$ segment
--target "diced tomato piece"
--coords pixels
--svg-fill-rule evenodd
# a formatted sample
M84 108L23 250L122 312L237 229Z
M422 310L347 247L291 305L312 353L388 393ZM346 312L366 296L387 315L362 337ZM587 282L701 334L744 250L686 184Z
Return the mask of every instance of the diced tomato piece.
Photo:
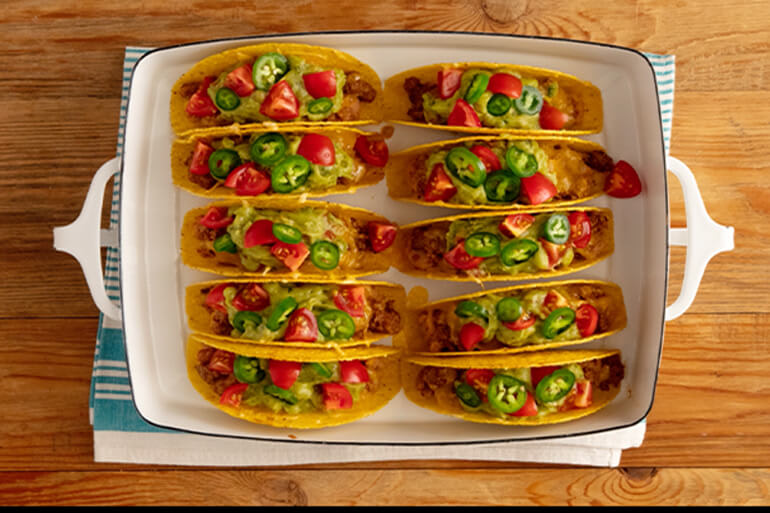
M301 308L293 312L289 319L286 331L283 339L287 341L314 342L318 337L317 321L313 313L309 309Z
M356 286L352 287L341 287L334 295L334 303L339 309L344 311L353 317L357 318L364 317L366 301L365 288L362 286Z
M465 373L464 378L465 382L475 388L486 391L491 380L495 375L494 371L487 369L468 369Z
M544 101L539 116L539 123L541 128L551 130L561 130L569 120L569 115L552 106L547 102Z
M534 216L527 214L513 214L505 217L504 219L499 225L498 229L507 236L513 238L518 237L524 233L534 222L535 220Z
M334 165L336 158L334 145L332 141L329 137L319 134L311 133L304 135L297 149L297 154L302 156L312 163L324 166L329 166Z
M555 244L543 238L540 238L539 241L548 255L549 265L550 269L554 267L559 263L566 252L567 248L567 244Z
M460 336L460 341L464 348L469 351L484 338L484 333L485 331L483 327L475 323L467 323L461 328L459 336Z
M642 185L639 176L633 167L627 162L622 160L617 162L607 178L604 186L604 190L608 195L618 198L629 198L638 195L642 189Z
M508 73L495 73L490 78L487 86L487 90L493 93L503 94L513 99L520 97L522 90L522 83L520 79Z
M210 85L214 81L214 77L205 77L194 94L191 97L188 101L185 108L186 113L195 117L206 117L218 114L218 109L209 95L207 91Z
M552 312L558 308L566 307L568 306L568 302L566 298L556 290L550 289L546 295L543 302L544 311L548 313Z
M524 312L517 321L509 322L502 322L503 325L509 329L516 331L520 331L528 328L535 324L536 318L525 313Z
M217 349L213 354L207 366L209 370L225 374L231 374L233 371L233 365L235 358L235 354L231 352L219 349Z
M244 236L244 248L250 248L258 245L271 244L278 242L278 240L273 233L273 221L266 219L261 219L252 223L245 233Z
M457 245L450 251L444 254L443 258L451 265L456 268L462 270L468 270L476 268L485 259L482 257L473 257L466 252L464 246L464 239L459 241Z
M471 152L481 159L486 169L487 173L490 173L497 170L502 169L498 156L489 148L483 145L475 145L470 148Z
M240 97L245 97L250 95L254 91L256 87L253 81L252 72L252 65L247 63L232 71L226 76L223 86L233 91Z
M299 114L299 102L289 84L285 80L281 80L273 85L268 92L260 107L260 113L274 120L281 121L295 119Z
M300 373L302 366L301 362L274 360L269 360L268 365L268 370L273 384L278 387L285 389L289 389L296 381Z
M208 161L210 156L214 151L212 147L202 140L198 140L194 149L189 169L189 172L196 175L208 175L210 172Z
M557 193L557 189L551 181L539 172L529 177L521 178L521 188L522 194L527 200L530 205L537 205L546 202L553 198Z
M243 196L256 196L264 192L270 188L271 184L270 176L266 173L257 169L254 163L248 162L237 167L228 174L224 184L226 187L235 189L236 195Z
M203 217L200 219L199 223L207 228L216 229L224 228L230 225L234 220L234 216L228 216L228 207L217 207L211 206Z
M270 295L263 287L256 283L250 283L239 292L234 298L232 302L233 307L240 311L258 311L262 310L270 305Z
M569 242L576 248L585 248L591 240L591 222L586 212L581 211L577 211L569 214L568 218L570 223L570 235Z
M368 164L377 167L383 167L387 164L389 157L389 149L387 144L381 136L375 135L365 136L367 135L361 135L357 137L354 148L358 155Z
M366 383L370 381L369 373L367 369L360 360L352 360L348 361L340 361L340 374L341 378L344 383Z
M241 404L243 393L245 392L249 385L248 383L236 383L225 389L221 395L219 400L220 404L227 405L238 408Z
M303 263L309 254L309 250L306 245L302 242L295 244L290 244L279 241L271 247L271 254L279 260L292 271L296 271Z
M395 240L397 233L397 229L394 225L387 223L372 221L367 223L367 229L371 245L374 252L377 253L383 251L391 246Z
M530 369L532 386L536 387L539 382L545 377L551 374L560 368L559 366L546 366L542 367L534 367Z
M576 323L579 331L582 337L588 337L594 334L597 328L599 315L597 309L592 305L588 303L585 303L579 307L576 312Z
M575 384L576 394L573 401L574 408L586 408L592 404L592 383L588 380L578 380Z
M446 201L456 194L457 190L446 171L442 163L437 163L433 168L426 184L424 194L424 199L429 202L440 201Z
M323 403L326 410L349 409L353 407L353 399L348 389L344 385L337 383L321 383Z
M449 116L447 122L447 126L464 126L477 128L482 126L478 116L471 106L464 99L458 99Z
M527 398L524 404L520 409L508 415L518 417L534 416L537 415L538 411L536 402L534 396L529 392L527 392Z
M227 313L227 309L225 305L225 300L223 292L228 286L232 285L228 283L217 285L217 286L210 290L206 297L205 304L209 307L215 310L222 312Z
M305 88L310 95L314 98L326 97L330 98L335 96L337 91L336 79L336 75L333 69L319 72L309 73L303 75L303 81Z
M459 88L461 84L461 78L464 70L454 68L440 69L437 74L437 83L440 99L447 99L452 97Z

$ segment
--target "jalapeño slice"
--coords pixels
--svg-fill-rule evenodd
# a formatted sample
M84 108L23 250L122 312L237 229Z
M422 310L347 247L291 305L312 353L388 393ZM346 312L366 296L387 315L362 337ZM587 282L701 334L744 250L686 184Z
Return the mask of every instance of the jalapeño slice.
M311 367L318 375L324 378L328 378L332 377L332 372L327 366L322 363L318 362L311 362Z
M457 305L454 312L459 317L465 318L476 317L486 319L488 319L489 315L484 307L475 301L464 300Z
M264 392L269 395L278 399L288 404L293 405L297 403L298 401L297 397L289 390L283 389L273 384L270 384L264 387Z
M229 233L226 233L216 239L213 243L213 247L216 252L224 252L233 253L233 254L237 252L237 247L233 241Z
M464 243L464 248L467 253L474 257L491 257L497 255L500 250L500 240L498 236L489 232L477 232L468 237Z
M265 54L258 58L253 66L252 74L253 81L258 90L264 91L268 91L272 85L276 83L280 78L288 72L289 68L289 63L286 57L278 53L272 52Z
M513 322L517 320L521 317L523 311L521 303L517 298L511 297L506 297L499 301L496 306L497 317L504 322Z
M235 329L241 332L245 332L245 323L249 322L253 323L255 327L260 325L262 322L262 317L254 311L243 310L236 313L233 318L232 324Z
M537 88L530 86L524 86L522 89L521 95L512 102L517 111L522 114L533 115L538 114L542 108L543 104L543 96Z
M325 241L321 240L311 244L310 253L311 262L318 268L324 270L331 270L337 267L338 263L339 263L340 253L338 246L330 241Z
M280 301L268 318L267 323L267 327L272 331L278 331L282 324L286 322L293 311L298 307L298 303L293 297L289 296Z
M271 166L279 162L283 157L286 152L287 146L286 140L282 134L275 132L271 132L258 137L250 147L250 154L252 158L256 163L266 167Z
M239 154L234 150L222 148L215 151L210 155L208 163L211 175L215 178L220 179L225 179L233 169L241 165L241 160Z
M538 170L538 164L536 159L533 155L522 150L512 145L507 151L505 156L506 164L512 173L521 178L533 176Z
M280 223L273 223L272 230L274 236L281 241L288 244L296 244L302 241L302 234L300 230L292 226Z
M240 105L240 98L235 92L228 88L222 88L217 91L215 98L215 102L218 107L223 110L228 111L233 110Z
M546 318L543 324L542 331L543 336L549 339L553 339L558 335L566 331L575 320L576 316L575 311L567 307L562 307L555 310Z
M307 109L310 114L316 114L314 115L324 114L328 112L332 109L333 105L332 100L326 97L322 97L311 101L308 104Z
M504 170L498 170L488 176L484 184L484 189L488 200L492 202L512 202L519 196L521 184L519 177L513 175Z
M274 191L281 193L288 193L296 189L301 186L306 182L311 170L309 161L300 155L294 155L286 158L279 163L272 172L271 179L271 184Z
M501 116L505 114L510 110L512 103L511 99L504 94L496 93L490 99L487 104L487 110L491 115L496 116Z
M486 169L482 161L468 149L464 147L455 147L450 150L445 159L446 166L454 176L464 183L474 188L480 186L486 180Z
M521 239L512 241L504 246L502 249L500 257L501 262L506 266L510 266L528 261L531 258L538 252L539 248L538 244L536 242L529 239Z
M541 380L538 384L535 391L536 398L539 402L546 403L556 401L566 396L570 391L575 382L575 375L567 369L562 368L555 371Z
M482 95L487 88L489 81L489 75L485 73L478 73L473 78L469 88L465 95L464 99L470 104L474 104Z
M460 383L455 389L456 394L458 398L462 404L471 408L476 408L480 406L482 401L473 387L466 383Z
M526 385L521 381L511 376L503 374L497 374L490 380L487 391L487 395L490 405L497 410L503 413L513 413L519 410L525 404L527 397L527 392Z
M544 235L547 240L555 244L564 244L569 240L570 232L570 223L567 216L560 214L554 214L549 217L544 226Z
M266 375L265 371L260 368L258 359L239 355L237 355L234 361L233 368L233 372L235 377L239 382L244 383L252 384L260 382Z
M318 328L325 338L332 340L347 339L351 338L355 332L355 323L352 317L344 311L336 309L330 309L323 312L317 316Z

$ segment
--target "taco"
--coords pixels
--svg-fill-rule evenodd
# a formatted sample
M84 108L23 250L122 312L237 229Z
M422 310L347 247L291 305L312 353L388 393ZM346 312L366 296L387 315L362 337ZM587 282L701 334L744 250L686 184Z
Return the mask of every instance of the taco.
M357 345L368 345L383 337L399 334L402 327L402 314L405 310L406 295L402 286L388 283L365 281L339 283L320 280L304 280L300 282L282 282L266 279L219 280L189 285L186 290L186 309L189 327L192 331L231 342L277 345L299 348L318 347L346 348Z
M520 280L544 277L555 277L587 268L612 254L614 245L612 212L608 209L589 207L574 207L568 210L538 210L468 214L423 221L400 227L394 246L398 256L393 265L402 272L420 277L458 281Z
M351 193L361 187L377 184L384 176L383 167L388 161L388 148L382 136L352 129L293 127L240 131L229 129L211 130L175 141L172 146L171 161L173 181L177 186L194 194L210 198L261 197L289 198L326 196L330 194Z
M385 82L385 119L403 124L463 132L486 133L513 133L526 134L554 132L564 135L598 133L602 130L603 118L601 91L595 86L570 75L540 68L497 63L472 62L436 64L405 71L390 78Z
M210 56L200 61L178 79L171 91L170 118L173 130L180 135L194 129L231 125L254 127L277 123L332 124L369 124L382 120L382 97L381 80L373 69L350 55L334 49L293 43L266 43L232 49Z
M449 355L515 353L586 343L609 336L625 328L627 320L622 291L616 284L591 280L565 281L513 286L475 293L425 304L423 290L415 289L410 294L405 319L405 337L408 351L412 353Z
M222 202L191 210L185 215L181 233L181 252L183 262L189 267L228 276L269 276L274 278L321 277L328 279L353 277L384 272L389 268L395 252L392 247L398 228L383 217L365 210L340 204L310 201L293 203L265 200L258 204L241 201Z
M404 361L402 368L402 382L407 399L422 407L473 422L509 425L539 425L571 421L594 413L609 404L618 393L625 374L625 369L618 350L558 350L515 355L470 356L453 358L441 357L412 357Z
M563 207L592 199L602 194L606 178L613 169L613 161L599 144L575 138L557 137L524 139L507 136L485 136L430 143L409 149L392 156L386 167L386 173L389 195L395 199L430 205L468 209L498 209L529 208L533 206Z
M194 388L207 400L228 414L251 422L273 426L303 429L327 427L347 423L372 414L387 404L400 390L398 350L391 347L350 348L343 357L331 350L319 349L296 349L234 343L228 344L221 340L192 335L187 340L186 356L188 376Z

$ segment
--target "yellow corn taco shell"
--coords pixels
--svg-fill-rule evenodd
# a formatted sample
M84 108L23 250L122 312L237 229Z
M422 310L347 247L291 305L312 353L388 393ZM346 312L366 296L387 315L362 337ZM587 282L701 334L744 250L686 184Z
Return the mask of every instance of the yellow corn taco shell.
M564 73L535 67L496 63L475 62L435 64L404 71L387 79L384 86L386 100L383 119L405 125L420 126L457 132L490 134L513 133L521 135L545 134L578 135L601 132L603 124L603 111L601 93L597 87L590 83ZM573 104L575 117L562 130L537 130L506 128L449 126L416 121L410 117L408 113L412 105L404 85L407 78L414 77L424 84L437 84L437 72L443 68L480 69L493 73L500 72L510 72L518 74L523 78L537 79L541 88L549 81L558 83L558 95L563 95L562 103Z
M286 428L307 429L328 427L351 422L372 414L387 404L400 390L399 351L391 347L375 346L368 348L353 348L343 357L331 350L317 349L297 350L297 349L234 343L229 344L221 340L192 335L188 339L186 349L186 357L189 380L195 389L208 401L229 415L254 423ZM371 381L368 388L350 409L312 411L297 413L275 412L263 406L250 406L244 403L237 407L220 403L220 395L202 377L197 368L199 364L198 352L207 348L221 349L240 355L256 358L303 362L328 362L357 359L362 360L367 367Z
M243 199L243 196L238 196L234 189L224 186L223 182L210 179L214 184L210 189L192 180L189 170L191 160L198 141L203 141L210 145L212 141L221 140L225 138L244 137L247 142L251 135L272 132L279 132L286 135L311 133L327 136L345 152L347 156L336 155L336 163L343 158L351 160L357 178L352 183L335 185L325 189L310 190L300 193L289 193L285 194L267 191L258 196L259 200L272 198L286 200L294 200L302 198L316 198L333 194L352 193L360 188L374 185L382 180L385 175L384 169L369 165L357 156L353 146L358 136L371 134L356 129L339 127L315 127L279 126L278 127L243 130L237 127L217 128L197 131L183 139L178 139L172 144L171 155L172 178L175 185L193 194L208 198L233 199ZM204 179L209 180L208 175Z
M356 229L352 223L365 227L369 221L393 224L384 217L366 210L341 204L314 201L292 202L277 199L271 200L260 200L222 201L188 211L184 218L181 231L180 249L183 263L189 267L226 276L235 276L268 277L275 279L290 279L321 278L329 280L353 278L387 271L396 255L393 245L376 254L367 243L366 249L359 249L356 245ZM291 212L306 208L318 209L319 212L328 212L345 222L347 227L344 239L348 245L348 249L342 253L338 267L329 271L324 271L314 266L308 256L300 268L293 272L286 267L276 268L259 268L255 271L251 271L244 267L238 254L214 251L211 247L212 241L199 238L199 219L212 207L239 207L244 205L266 210Z
M620 390L619 377L622 379L624 372L619 350L555 350L517 355L499 355L452 357L439 357L415 356L404 359L402 363L402 381L405 394L408 399L419 406L442 414L449 415L472 422L518 426L531 426L567 422L595 413L608 405L617 395ZM509 369L567 365L572 363L613 366L606 377L597 371L591 379L593 402L587 407L526 417L505 416L501 417L491 415L481 411L467 411L461 405L454 392L453 379L433 390L420 384L425 381L425 375L420 375L427 367L456 369L458 379L463 369ZM612 370L617 371L613 379Z
M607 173L593 168L586 163L585 159L593 155L604 157L601 161L605 167L607 162L612 163L601 145L590 141L569 137L545 137L541 135L526 137L507 135L466 137L450 141L442 141L416 146L392 155L385 169L387 184L390 196L395 199L424 205L458 209L489 210L533 209L538 208L561 208L590 200L602 195L605 180ZM548 174L556 176L557 197L548 202L534 206L516 200L510 203L493 203L471 204L455 202L451 200L430 202L425 200L423 188L426 181L428 157L435 152L448 150L453 147L474 144L489 145L493 142L503 142L532 141L542 149L548 160Z
M338 354L343 355L353 346L369 346L374 342L385 337L393 336L395 341L399 336L401 329L394 333L384 333L385 330L392 331L403 326L402 317L406 310L406 294L402 286L385 282L365 281L332 282L325 280L282 281L260 278L249 279L216 280L193 284L186 288L185 302L189 328L195 333L230 343L266 345L292 348L303 351L309 349L335 349ZM263 286L272 283L285 283L293 285L319 285L335 289L346 287L364 287L366 291L366 304L364 317L353 318L357 328L355 335L350 340L337 340L311 343L307 342L289 342L281 340L255 340L243 337L232 336L232 332L226 335L218 335L212 325L212 312L206 305L205 301L210 290L223 283L236 285L250 283L257 283ZM256 312L263 318L263 322L267 322L267 317L272 310L268 306L264 311ZM276 301L271 298L270 305L274 306Z
M383 98L381 80L372 68L349 54L331 48L293 43L265 43L232 49L210 56L198 62L178 79L171 90L170 113L171 124L175 133L182 135L196 129L235 124L219 116L200 118L188 115L185 110L189 98L203 79L209 76L215 77L245 64L253 64L258 57L267 53L276 52L288 57L293 56L321 69L339 69L346 73L355 72L377 92L373 102L360 102L360 110L354 120L340 122L320 121L316 122L301 118L287 122L272 121L262 122L257 120L239 124L244 128L253 128L268 125L286 124L327 125L335 124L346 125L371 124L382 120Z
M501 212L497 211L471 214L464 214L418 222L400 227L394 245L397 254L393 264L400 272L417 277L455 281L518 281L539 278L549 278L561 276L588 268L611 255L614 250L614 235L613 216L611 210L597 207L573 207L569 209L556 209L552 210L532 209ZM527 213L532 215L560 213L567 215L577 211L586 212L591 221L592 229L590 241L586 247L580 250L581 258L575 257L570 265L530 272L523 272L515 274L501 273L492 274L478 268L464 271L456 269L447 263L437 251L446 252L446 234L451 222L458 220L468 220L501 219L510 214L518 214Z
M398 339L399 343L405 341L405 349L410 353L421 355L462 356L512 354L584 344L613 335L626 327L627 316L621 287L613 283L594 280L568 280L504 287L446 299L426 304L426 291L414 288L410 292L404 320L404 336ZM460 320L454 312L458 304L464 301L477 301L490 295L505 297L520 297L533 292L541 292L544 297L549 291L553 291L567 300L569 307L575 310L585 302L596 308L599 316L596 331L591 336L565 340L534 340L525 345L510 346L498 341L478 344L482 348L467 352L456 342L459 338ZM441 338L451 337L453 342L446 341ZM447 350L445 344L450 344L453 350ZM489 314L497 317L494 311ZM442 352L436 351L439 346Z

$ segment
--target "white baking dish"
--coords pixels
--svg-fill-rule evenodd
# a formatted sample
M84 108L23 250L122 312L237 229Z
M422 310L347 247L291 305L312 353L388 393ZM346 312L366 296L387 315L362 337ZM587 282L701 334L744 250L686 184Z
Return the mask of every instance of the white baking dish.
M95 302L108 317L121 318L135 406L145 420L158 426L205 434L301 442L377 444L441 444L544 439L599 432L632 425L644 419L652 405L662 347L665 321L679 316L691 304L707 262L717 252L733 249L733 231L713 222L706 213L691 171L678 160L665 157L656 83L652 66L639 52L612 46L555 39L464 33L374 32L304 34L256 37L177 46L152 51L137 62L129 91L123 163L114 158L97 171L80 217L71 226L55 229L55 248L71 253L81 262ZM437 62L458 61L505 62L551 68L593 82L601 89L604 103L604 131L589 138L603 144L613 158L628 160L639 172L645 188L640 196L626 201L602 197L589 203L612 208L615 218L616 252L606 261L569 277L587 277L614 281L622 287L628 312L627 329L592 346L620 348L627 371L621 393L611 405L596 414L570 423L536 427L508 427L468 423L418 408L401 395L373 416L345 426L310 431L282 430L252 424L229 417L203 400L187 381L183 349L188 332L183 307L184 288L190 283L213 277L184 267L179 258L179 232L184 212L206 202L172 186L168 155L174 137L169 122L169 92L175 80L198 60L225 49L268 40L305 43L338 48L373 66L383 80L402 70ZM388 197L384 181L374 187L328 199L371 209L401 224L442 215L452 211L396 202ZM101 272L99 245L120 245L121 310L107 298ZM99 229L102 192L113 173L121 170L120 233ZM479 285L414 279L393 271L375 277L411 286L426 285L432 300L477 290ZM681 296L666 310L669 245L689 246ZM685 190L688 229L669 229L666 168L674 172ZM425 142L454 137L451 133L396 125L391 152Z

